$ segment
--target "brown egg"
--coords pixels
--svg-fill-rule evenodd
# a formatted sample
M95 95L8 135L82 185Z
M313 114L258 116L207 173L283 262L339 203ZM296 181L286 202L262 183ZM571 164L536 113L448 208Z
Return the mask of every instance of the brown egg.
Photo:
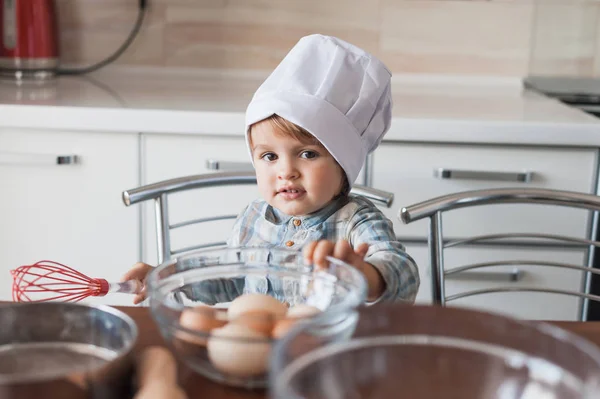
M289 308L286 314L286 317L291 318L299 318L310 317L321 313L320 309L310 305L302 304L298 304L290 308Z
M208 341L207 349L209 358L214 367L223 373L239 377L249 377L264 374L267 370L271 345L268 337L244 325L232 322L221 328L215 329Z
M254 293L250 294L244 294L234 299L230 304L228 310L228 316L232 321L242 314L254 311L267 311L273 314L278 319L284 317L288 309L287 306L273 297L263 294Z
M298 320L299 319L291 318L285 318L280 320L275 323L275 325L271 333L272 337L276 339L278 339L284 336L292 327Z
M265 335L270 335L276 322L276 319L272 313L268 311L260 310L254 310L243 313L230 322L237 324L242 324L256 331Z
M297 321L311 317L321 313L321 310L315 307L308 305L303 304L299 304L287 309L286 317L276 322L274 327L271 333L272 337L276 339L280 338L288 332Z
M197 307L185 309L180 316L179 322L182 327L199 333L208 335L213 329L223 327L227 322L225 312L214 309L207 306L197 306ZM183 331L178 331L176 334L179 339L199 345L205 346L207 341L207 337L196 336Z

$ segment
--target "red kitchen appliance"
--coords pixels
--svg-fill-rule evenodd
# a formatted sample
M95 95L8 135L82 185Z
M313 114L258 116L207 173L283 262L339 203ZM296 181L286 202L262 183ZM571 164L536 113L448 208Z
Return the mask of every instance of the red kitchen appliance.
M19 79L24 78L44 79L54 76L57 72L59 61L59 54L55 5L53 0L0 0L0 75Z
M137 35L141 27L145 13L147 0L138 0L138 15L131 32L122 45L110 56L90 66L70 68L60 67L56 8L54 0L0 0L0 78L10 78L19 81L26 80L43 81L58 75L77 75L91 72L111 63L124 53Z

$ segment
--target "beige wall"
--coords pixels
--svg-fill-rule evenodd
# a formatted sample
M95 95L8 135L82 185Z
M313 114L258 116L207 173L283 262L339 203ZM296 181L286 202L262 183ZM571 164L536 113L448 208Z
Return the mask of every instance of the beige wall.
M537 5L532 26L532 52L530 66L530 72L539 75L594 76L600 76L600 69L598 63L600 56L600 50L597 46L600 42L598 34L600 34L599 25L600 2L596 0L562 0L537 0L541 4Z
M600 1L573 8L573 3L584 0L539 0L537 5L531 0L217 0L149 0L150 9L140 34L130 49L118 62L122 64L195 68L272 69L301 36L315 32L334 35L358 45L379 56L394 72L524 76L531 68L538 73L593 73L596 48L596 24ZM64 63L92 63L109 55L118 47L129 33L136 15L137 0L58 0L61 32L61 50ZM555 22L568 22L564 29L554 27ZM569 7L557 7L555 2L569 2Z

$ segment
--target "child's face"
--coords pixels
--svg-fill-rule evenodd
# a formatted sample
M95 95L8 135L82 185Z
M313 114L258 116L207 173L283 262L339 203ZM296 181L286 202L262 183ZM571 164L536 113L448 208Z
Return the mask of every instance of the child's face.
M268 122L260 122L253 127L251 131L252 154L255 166L258 186L260 192L264 199L272 206L289 215L299 216L312 213L322 208L340 192L343 186L344 173L335 160L325 148L319 145L305 143L284 135L274 126Z

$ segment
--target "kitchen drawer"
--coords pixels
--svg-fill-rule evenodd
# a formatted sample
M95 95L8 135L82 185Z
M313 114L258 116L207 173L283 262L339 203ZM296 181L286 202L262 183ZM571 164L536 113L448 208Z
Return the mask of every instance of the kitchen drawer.
M578 316L579 298L564 295L530 292L512 292L483 294L451 301L447 305L466 307L501 313L524 319L569 320L576 320ZM522 286L547 287L566 290L578 291L582 286L582 273L578 271L540 266L519 266L520 277L518 281L510 282L508 276L515 269L511 265L469 271L468 278L457 275L448 276L446 283L446 297L461 292L509 285ZM515 248L458 247L445 250L445 258L446 270L456 267L481 262L512 260L541 260L583 265L586 251L577 249L543 249L531 247ZM418 244L407 245L407 251L415 260L419 267L421 283L417 298L417 303L431 303L431 276L427 246Z
M596 149L560 149L525 147L460 145L444 144L415 144L384 142L374 154L373 186L395 192L394 208L383 210L394 223L395 231L399 237L410 237L423 238L427 237L428 221L424 220L405 225L398 220L398 212L402 207L439 196L462 191L510 187L529 187L566 190L587 193L593 192L597 156ZM471 235L515 231L582 236L586 235L589 212L583 210L525 204L506 204L455 210L444 214L443 223L445 237L451 238L464 237ZM475 179L456 173L449 180L433 176L440 168L451 171L466 171L483 172ZM531 172L531 182L499 181L499 177L505 178L507 171L511 180L516 173Z
M18 266L46 259L57 261L73 267L89 276L115 281L139 258L139 213L124 206L120 196L121 190L138 185L138 138L137 134L100 132L67 132L47 130L1 128L0 133L0 181L3 185L0 200L0 251L2 258L0 269L0 301L11 299L11 279L9 270ZM104 297L90 297L84 302L117 305L131 304L131 295L115 293Z

